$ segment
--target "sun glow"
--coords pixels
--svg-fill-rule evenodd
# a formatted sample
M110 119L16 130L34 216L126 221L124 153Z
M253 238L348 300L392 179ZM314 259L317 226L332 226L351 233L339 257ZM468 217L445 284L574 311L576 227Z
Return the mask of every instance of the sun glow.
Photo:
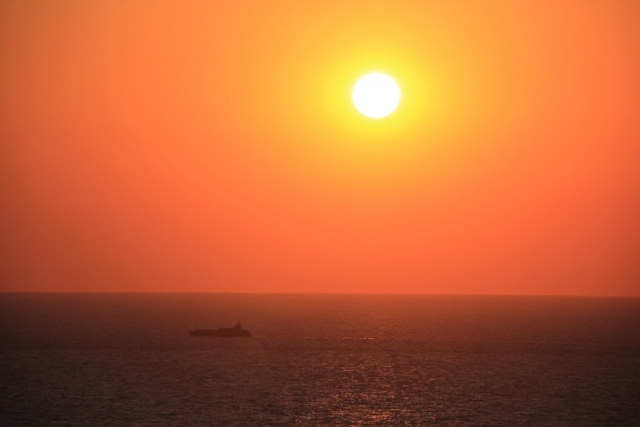
M357 110L362 114L368 117L377 119L385 117L394 112L398 106L401 98L400 88L393 78L383 73L375 72L366 75L359 79L352 91L352 100Z

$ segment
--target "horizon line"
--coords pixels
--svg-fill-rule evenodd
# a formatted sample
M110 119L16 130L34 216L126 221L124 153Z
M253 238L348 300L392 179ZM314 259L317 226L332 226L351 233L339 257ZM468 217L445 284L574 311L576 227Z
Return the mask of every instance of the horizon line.
M567 297L590 298L640 298L640 295L582 294L491 294L477 293L473 294L457 293L423 293L409 292L405 293L399 292L392 293L380 292L253 292L205 291L71 291L67 290L53 291L36 291L0 290L0 294L208 294L231 295L312 295L339 296L435 296L468 297Z

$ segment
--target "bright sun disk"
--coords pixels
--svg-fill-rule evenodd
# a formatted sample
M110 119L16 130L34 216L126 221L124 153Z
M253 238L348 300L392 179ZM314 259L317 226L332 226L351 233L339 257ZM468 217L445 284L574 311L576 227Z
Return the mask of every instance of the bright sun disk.
M401 95L399 86L394 79L383 73L375 72L366 75L360 78L355 85L352 92L352 100L357 110L362 114L370 118L383 118L395 111L399 104Z

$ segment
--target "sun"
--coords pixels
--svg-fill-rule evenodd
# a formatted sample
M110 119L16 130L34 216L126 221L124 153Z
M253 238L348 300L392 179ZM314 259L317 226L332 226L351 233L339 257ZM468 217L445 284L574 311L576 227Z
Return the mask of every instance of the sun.
M357 110L366 117L377 119L385 117L394 112L399 105L401 96L400 89L394 79L386 74L379 72L375 72L366 75L360 78L355 85L352 92L352 100Z

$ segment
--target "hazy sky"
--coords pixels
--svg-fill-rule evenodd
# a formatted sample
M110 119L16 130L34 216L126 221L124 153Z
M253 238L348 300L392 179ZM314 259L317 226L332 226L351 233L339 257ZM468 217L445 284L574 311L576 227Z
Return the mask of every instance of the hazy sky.
M46 1L11 0L0 2L0 291L396 292L411 293L640 295L640 1L469 1L465 0L405 1ZM363 117L353 108L349 94L357 79L371 70L391 74L402 88L402 103L394 114L378 121Z

